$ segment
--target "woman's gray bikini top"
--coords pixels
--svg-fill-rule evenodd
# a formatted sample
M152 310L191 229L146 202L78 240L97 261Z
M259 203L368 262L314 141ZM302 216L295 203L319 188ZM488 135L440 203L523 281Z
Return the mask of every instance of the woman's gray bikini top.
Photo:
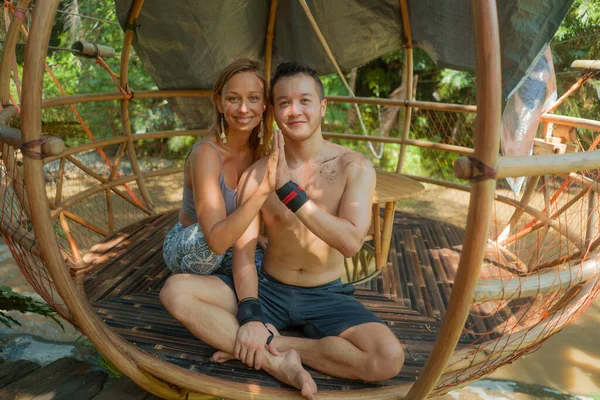
M211 142L203 141L205 142L196 142L193 146L204 144L208 144L214 148L219 155L222 169L218 181L224 200L226 208L226 215L230 215L237 207L237 189L233 189L228 188L225 182L225 175L223 167L223 161L220 153L217 147ZM194 201L193 188L184 183L182 207L187 214L197 222L198 222Z

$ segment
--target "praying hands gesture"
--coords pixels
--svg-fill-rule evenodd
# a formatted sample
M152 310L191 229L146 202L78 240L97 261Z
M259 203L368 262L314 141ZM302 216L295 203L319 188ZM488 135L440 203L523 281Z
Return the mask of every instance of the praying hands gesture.
M285 155L285 150L283 140L283 136L280 130L276 130L274 133L273 143L274 141L274 147L277 146L278 156L277 166L276 183L275 187L278 189L282 187L286 183L291 180L291 176Z
M268 159L267 163L267 167L262 181L258 189L262 193L269 194L279 188L277 178L278 174L279 162L282 152L279 147L277 138L281 135L281 131L275 131L274 136L272 142L271 152Z

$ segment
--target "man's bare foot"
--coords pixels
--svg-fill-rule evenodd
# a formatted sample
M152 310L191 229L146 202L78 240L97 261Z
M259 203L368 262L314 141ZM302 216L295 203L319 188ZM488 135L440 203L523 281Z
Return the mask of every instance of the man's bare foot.
M314 381L308 372L303 368L299 354L294 350L290 350L275 357L270 357L268 365L263 365L263 369L277 379L289 385L300 389L302 394L306 399L313 400L317 400L317 387Z
M210 359L211 362L222 363L232 360L236 359L233 355L222 351L216 351Z

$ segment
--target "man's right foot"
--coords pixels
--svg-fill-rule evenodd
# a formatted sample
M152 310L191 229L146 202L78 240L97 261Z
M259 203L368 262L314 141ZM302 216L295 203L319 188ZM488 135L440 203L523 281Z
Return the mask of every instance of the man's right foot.
M290 350L275 357L271 357L268 368L263 365L263 369L277 379L289 385L300 389L301 393L306 399L313 400L317 400L317 388L316 384L308 372L303 368L299 354L294 350Z

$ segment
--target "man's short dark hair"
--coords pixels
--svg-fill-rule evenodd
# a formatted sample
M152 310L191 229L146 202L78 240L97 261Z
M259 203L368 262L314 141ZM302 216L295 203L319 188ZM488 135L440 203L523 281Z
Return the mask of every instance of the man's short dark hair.
M305 75L314 79L318 95L320 100L324 100L324 92L323 85L316 71L306 65L293 62L285 62L278 65L275 72L271 78L269 99L271 104L274 104L273 91L274 86L280 79L300 75Z

